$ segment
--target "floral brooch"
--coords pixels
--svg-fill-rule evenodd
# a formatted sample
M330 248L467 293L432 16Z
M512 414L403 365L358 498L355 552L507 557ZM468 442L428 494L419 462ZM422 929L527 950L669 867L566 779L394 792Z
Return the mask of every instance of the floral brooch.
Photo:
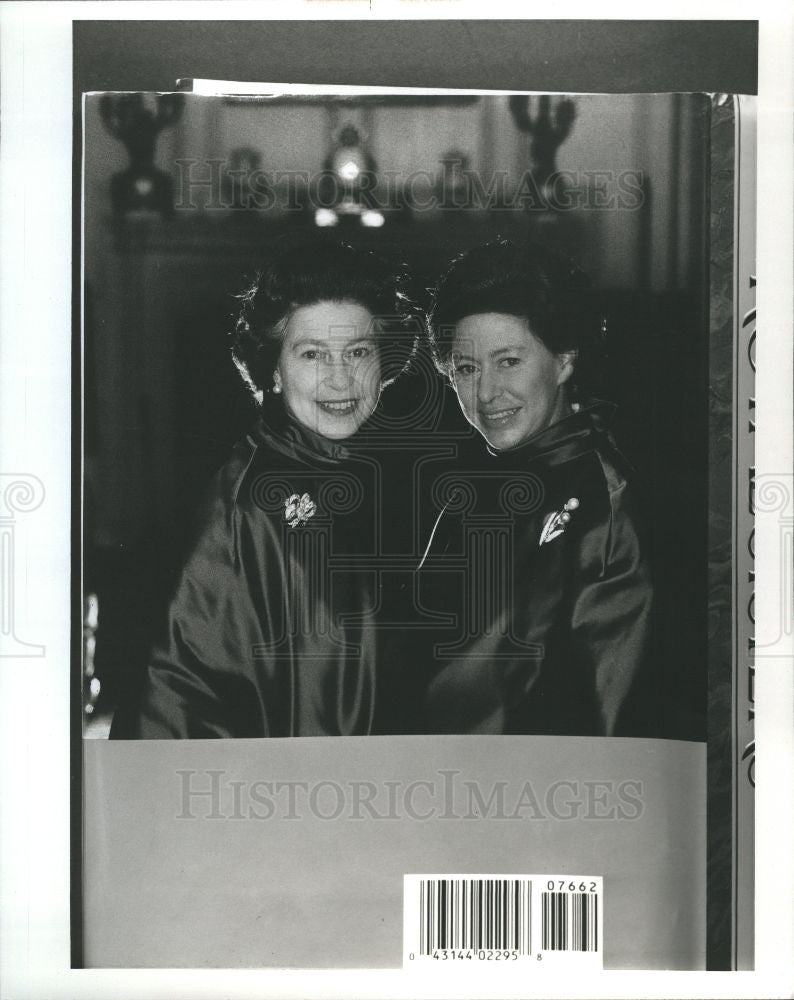
M563 533L571 518L571 514L581 505L577 497L573 497L568 500L560 511L550 513L546 516L543 529L540 536L539 546L549 542Z
M302 495L292 494L284 501L285 507L285 519L289 525L293 528L305 523L316 513L316 505L306 492Z

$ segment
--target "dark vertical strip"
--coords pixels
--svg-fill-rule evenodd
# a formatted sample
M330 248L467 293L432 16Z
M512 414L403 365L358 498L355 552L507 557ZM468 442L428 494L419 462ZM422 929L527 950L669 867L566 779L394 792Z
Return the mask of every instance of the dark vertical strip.
M732 606L732 475L735 443L733 421L734 372L733 341L734 192L735 122L733 102L717 99L712 103L710 132L708 217L709 313L708 403L709 407L708 504L708 590L710 618L715 623L708 644L707 793L707 969L714 972L732 969L732 858L735 847L732 820L732 772L731 747L733 691L732 668L735 610ZM719 460L729 454L732 461Z
M526 955L526 949L524 946L524 889L526 882L522 881L518 883L518 890L516 894L516 937L518 942L517 947L522 955Z
M557 897L559 917L558 924L559 929L558 940L558 948L564 951L567 947L567 937L566 933L567 927L567 923L566 919L567 915L566 899L561 892Z
M517 950L523 951L520 933L521 910L520 905L522 882L514 882L513 899L514 914L513 919L513 940L512 947Z
M503 939L502 946L505 950L510 947L508 937L508 892L510 883L503 880L502 887L502 937Z
M469 902L468 947L472 949L476 949L476 934L477 912L477 881L470 881L468 890Z
M441 922L441 929L438 943L438 947L442 949L447 949L447 918L448 892L449 885L448 880L441 880L441 900L440 904Z
M503 945L502 899L503 895L504 882L500 880L495 883L495 905L494 910L496 933L496 948L501 949Z
M653 186L650 177L644 175L642 183L643 202L640 212L639 235L638 285L640 289L646 290L651 287L651 265L653 245L652 233L653 229Z
M670 177L668 185L670 196L667 214L667 229L665 274L664 287L672 291L678 288L679 217L680 208L681 162L682 95L678 93L671 95L671 130L669 150Z
M450 930L450 917L452 913L452 883L450 879L444 879L444 931L441 946L443 948L449 948Z
M488 888L488 900L486 909L487 931L486 938L488 948L494 947L494 898L495 894L493 881L489 880L487 884Z
M82 95L77 82L78 68L76 63L73 67L72 217L71 320L72 337L71 466L70 641L70 960L71 968L84 968L83 845L82 646L83 599L82 590L83 567L82 550L82 454L83 432L81 416L81 404L83 389L81 373L81 301L82 291L81 258L82 239L81 226L82 160ZM72 27L74 48L76 22Z
M490 896L490 883L486 881L484 885L483 906L483 948L489 948L491 944L490 939L490 907L491 903Z
M478 910L477 931L477 947L479 951L483 946L483 931L484 909L484 902L482 888L482 882L477 882L477 906Z

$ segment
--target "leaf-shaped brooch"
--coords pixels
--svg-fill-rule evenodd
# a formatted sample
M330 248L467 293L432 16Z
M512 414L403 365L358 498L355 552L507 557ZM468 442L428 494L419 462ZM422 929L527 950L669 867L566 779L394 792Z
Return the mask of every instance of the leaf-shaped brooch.
M571 514L580 506L580 502L576 497L572 497L565 504L561 510L548 514L544 521L544 526L539 539L539 546L549 542L563 533L571 519Z
M302 494L304 495L292 494L284 501L285 505L285 519L292 528L296 527L307 522L309 518L313 516L316 511L316 506L307 493Z

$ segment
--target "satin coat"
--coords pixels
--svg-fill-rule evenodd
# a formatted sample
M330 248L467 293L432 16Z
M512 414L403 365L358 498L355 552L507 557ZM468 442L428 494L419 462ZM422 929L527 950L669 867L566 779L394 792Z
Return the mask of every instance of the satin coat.
M651 735L653 726L640 694L651 670L652 586L628 470L607 429L613 406L593 401L515 449L493 454L483 469L448 477L445 507L437 521L419 575L419 602L426 615L447 616L449 627L439 626L432 635L432 650L423 654L428 670L415 727L419 732L608 735ZM418 655L417 648L403 651L406 658Z
M276 431L263 421L238 446L212 483L200 513L194 540L168 611L165 630L152 651L140 700L134 711L117 715L111 735L117 738L179 738L356 735L391 731L397 701L385 666L378 669L375 631L377 523L373 501L378 462L287 422Z

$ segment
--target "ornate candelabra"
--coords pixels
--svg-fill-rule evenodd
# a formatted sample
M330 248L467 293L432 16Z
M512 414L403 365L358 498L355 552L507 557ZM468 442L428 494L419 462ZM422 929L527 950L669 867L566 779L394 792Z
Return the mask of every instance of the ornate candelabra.
M576 116L576 108L572 99L561 97L552 98L549 94L536 97L514 95L509 98L509 107L515 124L519 130L530 135L529 149L532 175L538 190L545 196L550 192L557 169L556 161L557 151L570 133ZM536 113L532 113L532 106L536 104Z
M112 176L111 183L111 199L114 211L119 216L138 210L157 211L167 217L174 208L171 176L154 166L155 147L158 134L165 128L175 123L181 115L184 103L184 94L160 94L155 97L156 110L147 109L142 93L115 95L103 95L100 104L100 111L104 124L110 133L124 143L131 160L127 169Z

